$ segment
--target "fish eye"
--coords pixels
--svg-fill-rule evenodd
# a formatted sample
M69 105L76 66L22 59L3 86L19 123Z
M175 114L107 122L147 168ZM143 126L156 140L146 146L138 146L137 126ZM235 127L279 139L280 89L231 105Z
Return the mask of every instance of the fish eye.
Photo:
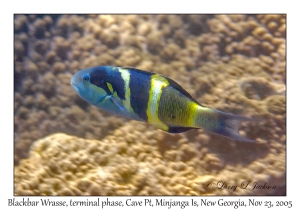
M88 76L90 75L87 74L83 75L82 79L84 80L82 81L89 82L90 77Z

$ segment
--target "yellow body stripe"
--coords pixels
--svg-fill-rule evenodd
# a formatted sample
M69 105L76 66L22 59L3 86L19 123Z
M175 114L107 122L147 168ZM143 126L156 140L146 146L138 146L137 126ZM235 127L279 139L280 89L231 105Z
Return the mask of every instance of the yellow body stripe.
M188 115L189 113L187 121L187 127L197 127L197 125L195 121L197 115L199 111L199 105L194 102L189 102L188 107L189 110Z
M149 93L149 99L146 114L147 112L148 122L151 124L163 130L168 131L168 126L162 122L161 121L158 116L159 103L162 92L162 89L169 85L169 82L164 78L158 75L153 75L151 78L150 88Z
M125 100L123 100L124 107L129 111L133 112L133 110L131 106L130 97L130 89L129 85L130 81L130 72L126 69L118 68L118 72L119 71L124 82L125 98Z
M112 85L110 83L106 83L111 93L115 92L114 91Z

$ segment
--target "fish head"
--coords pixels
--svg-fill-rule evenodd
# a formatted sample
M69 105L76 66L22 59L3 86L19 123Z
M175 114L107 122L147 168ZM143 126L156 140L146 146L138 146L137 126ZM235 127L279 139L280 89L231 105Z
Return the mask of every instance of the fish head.
M107 96L107 92L105 89L98 86L92 83L92 73L91 75L92 69L83 69L85 70L81 70L73 75L70 82L72 87L79 96L86 101L94 105L96 105L99 101L99 99L102 99Z

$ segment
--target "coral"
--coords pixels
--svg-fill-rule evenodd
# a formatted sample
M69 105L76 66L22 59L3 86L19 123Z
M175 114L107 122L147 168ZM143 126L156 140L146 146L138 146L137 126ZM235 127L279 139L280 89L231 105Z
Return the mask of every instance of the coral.
M15 195L209 195L213 194L222 195L231 194L253 195L273 193L273 190L261 191L250 191L239 188L236 192L228 190L221 190L216 187L209 186L209 182L213 185L226 180L232 185L238 185L244 181L251 182L251 186L255 182L269 182L278 187L282 186L285 178L285 167L282 149L280 155L266 155L253 162L249 160L246 167L241 164L234 166L225 164L230 159L249 149L249 147L239 147L240 151L234 151L236 145L227 146L224 150L232 151L230 155L221 157L213 151L216 144L211 141L203 148L200 142L195 141L191 142L183 134L173 135L161 131L157 131L153 128L149 129L146 125L132 121L126 125L116 130L110 135L101 140L94 140L84 139L60 133L51 135L35 141L31 148L28 159L21 160L20 165L15 168ZM251 145L251 152L258 154L263 147L266 151L266 146L256 145ZM204 138L199 136L199 140ZM236 172L241 170L241 174Z
M70 148L78 142L80 150L87 158L87 165L81 166L75 151L58 148L66 156L70 153L76 163L71 170L65 167L51 168L54 160L58 161L53 154L47 156L49 161L41 171L32 164L29 172L40 173L39 183L20 180L16 182L16 194L31 195L56 193L62 195L85 194L84 189L88 189L89 194L131 194L138 195L178 194L198 195L229 194L284 195L285 177L286 106L286 16L278 14L240 15L81 15L32 15L14 15L14 111L15 151L14 158L17 170L24 168L25 162L37 161L38 156L28 152L31 145L35 145L31 151L43 140L36 140L54 133L59 132L79 137L56 136L57 142L53 145L49 143L49 148L65 144ZM69 84L70 79L77 70L97 65L110 65L131 66L165 75L176 81L203 105L223 111L248 116L260 120L259 122L242 124L241 134L261 142L256 145L243 144L200 130L194 130L181 135L170 135L146 125L130 122L126 119L111 115L92 106L78 97ZM235 191L207 188L207 183L225 179L229 184L237 184L248 177L253 181L259 181L278 186L274 191L257 190L250 192L243 190ZM106 145L109 154L96 152L96 156L89 154L85 147L92 149L90 141L102 148ZM73 182L76 173L86 174L82 171L88 172L88 179L79 178L78 183ZM97 166L101 171L100 179L91 169ZM113 179L102 184L98 181L106 179L112 174ZM119 164L128 164L122 170L114 168ZM117 147L108 147L105 141L109 141ZM79 139L103 139L100 142ZM23 173L16 171L16 178ZM97 160L97 165L91 160ZM62 180L69 184L64 185Z

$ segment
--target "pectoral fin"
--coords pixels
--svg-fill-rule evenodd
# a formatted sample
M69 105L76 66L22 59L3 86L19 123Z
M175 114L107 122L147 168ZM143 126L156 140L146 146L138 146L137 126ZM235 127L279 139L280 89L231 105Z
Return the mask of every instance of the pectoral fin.
M103 102L108 99L107 98L108 95L104 95L106 96L103 96L99 98L98 99L95 104L98 104Z
M122 111L126 111L126 109L124 108L121 100L112 96L110 96L111 101Z

